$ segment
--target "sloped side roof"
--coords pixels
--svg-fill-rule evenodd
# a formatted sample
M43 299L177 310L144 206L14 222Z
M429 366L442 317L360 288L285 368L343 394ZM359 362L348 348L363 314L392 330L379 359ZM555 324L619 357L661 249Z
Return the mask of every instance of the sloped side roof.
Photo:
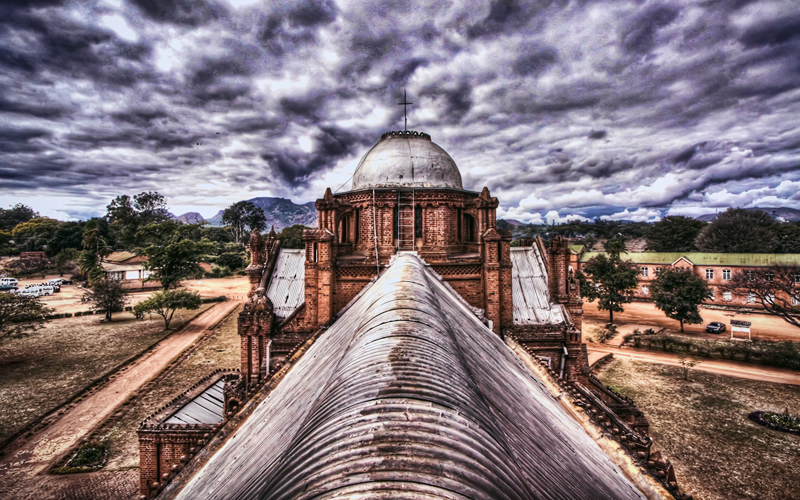
M103 259L103 260L107 262L118 263L122 263L131 259L138 257L134 253L126 251L118 251L110 254ZM141 258L143 259L137 259L137 261L142 261L147 259Z
M525 325L549 323L558 324L565 322L562 306L550 303L547 268L536 244L530 247L517 247L511 248L512 272L512 295L514 324Z
M224 402L224 398L223 391L225 382L223 378L218 381L182 407L165 421L166 424L214 424L221 423L224 418L223 412Z
M179 495L180 499L312 499L350 498L479 499L643 499L641 495L525 365L414 255L401 255L308 350L279 385Z
M669 265L683 257L696 265L717 266L733 266L754 267L780 265L800 265L800 254L780 254L758 253L749 254L741 253L715 253L693 252L625 252L620 255L623 260L628 260L640 264L660 264ZM580 262L584 263L603 252L588 252L581 255Z
M304 249L280 249L267 291L267 296L272 302L276 316L280 318L286 318L298 307L304 302L305 253Z

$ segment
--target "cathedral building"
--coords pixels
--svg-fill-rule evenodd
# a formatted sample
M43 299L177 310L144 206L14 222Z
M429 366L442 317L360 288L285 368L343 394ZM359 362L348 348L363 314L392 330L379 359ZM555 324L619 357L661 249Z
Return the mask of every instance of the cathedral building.
M604 387L590 375L581 330L582 304L571 264L572 252L564 239L512 247L510 233L496 229L497 200L485 186L479 191L465 190L456 162L426 134L410 130L385 133L358 163L349 192L333 193L329 188L317 202L318 227L304 231L305 249L282 249L273 230L264 237L255 230L250 240L250 299L239 316L241 363L239 371L218 371L144 421L139 430L142 498L440 498L644 498L508 346L515 345L539 361L554 378L570 386L579 400L603 410L596 417L612 426L631 450L650 458L645 419L632 403ZM168 483L194 456L206 454L183 480ZM210 438L225 423L237 434L208 447Z

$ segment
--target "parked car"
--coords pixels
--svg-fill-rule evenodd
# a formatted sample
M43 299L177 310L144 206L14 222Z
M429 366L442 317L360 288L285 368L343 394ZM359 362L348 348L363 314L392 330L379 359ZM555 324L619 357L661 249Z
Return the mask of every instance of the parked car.
M16 293L19 295L29 297L39 297L40 295L38 288L36 288L30 287L32 288L27 288L19 290Z
M719 322L710 322L706 327L705 331L711 333L720 334L726 330L726 324Z
M18 280L15 278L0 278L0 286L11 286L18 287Z
M53 295L54 289L51 285L30 285L25 288L25 290L35 290L39 294L36 296L46 296Z

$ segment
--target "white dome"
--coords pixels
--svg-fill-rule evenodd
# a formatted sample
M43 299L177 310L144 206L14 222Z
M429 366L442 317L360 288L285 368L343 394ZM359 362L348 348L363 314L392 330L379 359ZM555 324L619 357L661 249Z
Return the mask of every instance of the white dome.
M452 188L463 189L460 172L452 158L440 147L432 142L428 134L412 131L399 131L384 133L379 142L366 153L357 166L353 177L352 190L369 188L390 187Z

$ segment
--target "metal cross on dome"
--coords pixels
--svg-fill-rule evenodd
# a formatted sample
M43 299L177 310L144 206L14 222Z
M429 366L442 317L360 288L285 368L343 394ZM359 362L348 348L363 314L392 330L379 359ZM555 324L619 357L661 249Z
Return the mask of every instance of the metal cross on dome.
M408 102L407 103L406 91L404 88L404 98L403 102L397 104L399 105L403 105L404 107L404 131L407 130L407 106L412 104L414 103Z

